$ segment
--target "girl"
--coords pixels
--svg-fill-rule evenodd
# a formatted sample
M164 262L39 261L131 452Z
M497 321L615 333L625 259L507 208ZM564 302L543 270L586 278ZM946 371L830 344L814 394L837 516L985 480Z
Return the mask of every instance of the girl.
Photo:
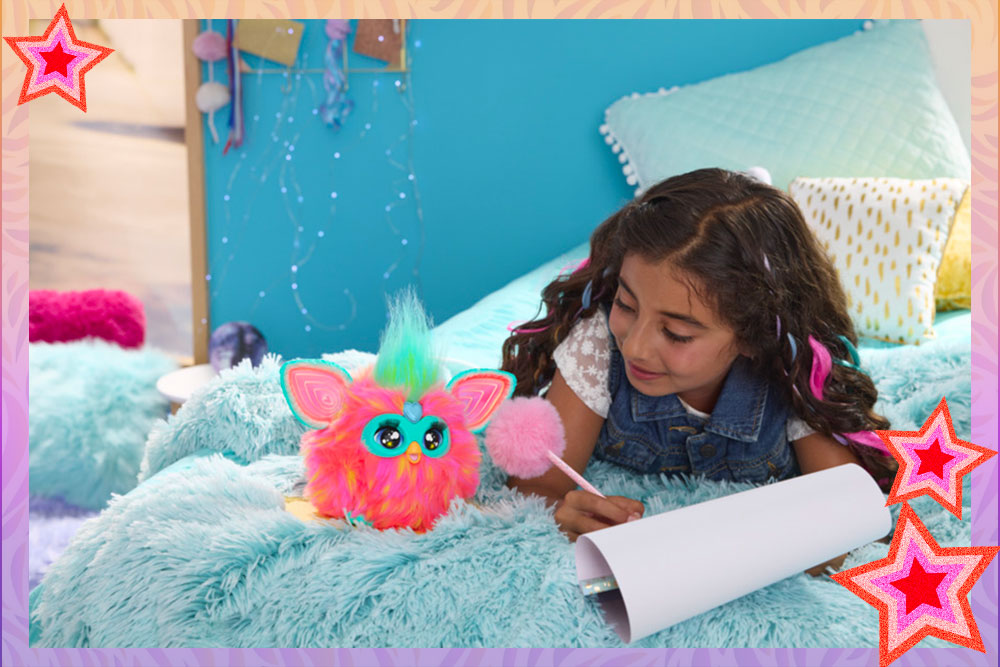
M662 181L606 220L592 233L590 257L571 275L558 277L542 293L547 314L516 329L503 346L503 368L518 377L516 395L533 395L548 387L546 397L560 413L566 432L565 461L581 474L592 456L644 473L703 474L708 478L758 482L786 478L850 462L862 464L887 490L897 466L870 431L889 428L887 420L871 411L877 397L873 383L856 364L855 335L835 269L820 248L793 200L781 191L742 174L706 168ZM555 468L536 479L510 478L509 485L556 502L555 520L570 537L637 518L644 512L641 502L623 497L602 498L576 489L574 482Z

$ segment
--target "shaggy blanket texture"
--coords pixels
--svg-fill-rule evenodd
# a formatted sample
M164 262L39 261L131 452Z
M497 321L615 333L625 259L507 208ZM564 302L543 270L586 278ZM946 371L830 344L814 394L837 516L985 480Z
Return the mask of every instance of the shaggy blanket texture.
M169 420L156 422L150 433L140 470L140 482L188 455L207 447L213 450L230 452L236 460L247 462L254 461L268 454L298 454L301 435L308 429L293 416L280 387L279 373L282 361L278 355L269 354L254 368L248 358L231 368L221 370L218 376L196 391ZM334 354L323 355L325 359L338 364L350 372L375 362L375 355L355 350L348 350Z
M272 404L283 401L273 364L259 368L239 367L191 401L215 406L191 404L160 426L154 439L160 450L144 469L149 479L86 524L32 595L30 641L36 646L617 646L621 641L603 621L599 605L578 593L571 545L559 531L541 500L505 489L503 474L484 457L480 490L472 504L457 500L433 530L420 536L407 531L342 530L323 522L303 523L283 510L283 498L303 483L301 458L294 455L298 432ZM876 611L833 580L800 574L676 625L632 645L654 647L860 647L877 645ZM892 417L894 429L915 429L947 394L958 436L970 437L970 347L933 345L864 355L864 363L883 392L881 410ZM686 477L638 476L609 464L593 462L586 474L603 491L642 499L651 515L747 489L751 486ZM970 545L969 485L966 478L964 521L959 521L928 497L911 503L941 545ZM889 545L873 542L850 553L845 568L886 556ZM246 425L241 417L251 404L275 418ZM214 449L233 448L236 461L211 451L191 452L199 442ZM948 643L930 637L922 646L944 646Z
M168 413L169 403L154 387L158 378L176 367L176 363L166 355L152 348L131 350L97 339L64 343L31 343L29 350L29 489L33 496L57 497L82 508L99 509L105 505L112 493L123 494L135 487L146 439L153 425Z
M67 342L93 337L117 343L123 347L136 348L141 346L145 337L145 317L143 304L139 299L124 291L95 289L95 290L61 292L50 290L32 290L29 294L29 342Z
M81 526L89 518L97 512L70 505L56 498L47 498L36 496L29 500L28 579L29 591L38 585L49 567L65 549Z

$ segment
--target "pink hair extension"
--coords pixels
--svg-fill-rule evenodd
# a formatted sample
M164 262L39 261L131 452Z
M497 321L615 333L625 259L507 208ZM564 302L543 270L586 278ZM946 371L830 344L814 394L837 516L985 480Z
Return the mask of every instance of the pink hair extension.
M829 350L811 335L809 335L808 340L813 352L813 359L810 380L810 388L812 392L817 399L823 400L823 386L832 368L832 358Z
M572 275L589 265L589 256L579 261L571 261L561 267L558 272L558 276L565 276Z
M842 434L845 438L862 445L877 449L891 456L892 454L881 438L875 432L869 431L860 431L858 432L846 433Z
M815 338L811 334L808 338L810 346L813 351L813 359L810 380L810 389L817 399L823 400L823 388L832 368L832 357L828 349ZM846 446L849 440L861 445L874 448L892 456L888 449L880 437L872 431L860 431L851 433L833 434L834 439Z
M511 332L520 334L529 333L537 333L543 331L551 327L546 327L531 329L524 329L516 328L516 324L523 324L524 322L517 323L516 321L507 325L507 330Z

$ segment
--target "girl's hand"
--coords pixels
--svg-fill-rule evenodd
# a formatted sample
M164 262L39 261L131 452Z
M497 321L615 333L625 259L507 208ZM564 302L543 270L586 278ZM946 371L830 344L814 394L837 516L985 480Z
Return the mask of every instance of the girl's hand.
M641 518L644 512L644 505L636 500L619 496L610 496L603 498L589 492L580 490L570 490L556 505L554 517L561 529L571 541L575 542L579 535Z

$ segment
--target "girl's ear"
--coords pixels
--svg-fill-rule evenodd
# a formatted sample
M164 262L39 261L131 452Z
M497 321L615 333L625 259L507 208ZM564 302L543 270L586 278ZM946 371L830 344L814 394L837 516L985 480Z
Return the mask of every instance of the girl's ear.
M515 376L508 372L489 369L474 369L457 374L448 384L446 390L462 403L467 428L473 432L482 430L493 414L502 403L513 394L516 383Z
M302 359L287 362L281 367L280 374L281 386L286 400L294 415L305 425L315 429L327 427L339 413L345 402L347 392L352 380L348 372L340 366L331 362L315 359Z
M750 359L755 359L760 352L745 342L735 338L733 342L736 353Z

